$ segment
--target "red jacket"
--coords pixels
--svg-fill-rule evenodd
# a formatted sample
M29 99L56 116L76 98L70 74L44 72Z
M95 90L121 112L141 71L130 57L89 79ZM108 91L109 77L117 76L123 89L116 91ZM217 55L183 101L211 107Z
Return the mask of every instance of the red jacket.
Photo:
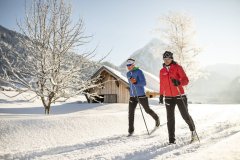
M188 78L182 67L175 62L173 61L172 65L171 63L170 65L169 72L166 66L165 64L162 69L160 71L160 95L172 97L178 96L179 94L176 86L174 86L171 79L173 78L179 80L180 82L180 86L178 86L181 93L182 94L184 94L184 90L182 86L184 86L188 84L189 82Z

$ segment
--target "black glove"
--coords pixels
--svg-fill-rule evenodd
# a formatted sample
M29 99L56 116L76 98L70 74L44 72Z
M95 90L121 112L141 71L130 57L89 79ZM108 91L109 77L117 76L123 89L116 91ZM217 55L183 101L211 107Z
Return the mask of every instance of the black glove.
M159 100L159 104L163 104L163 95L160 95Z
M181 84L179 80L175 79L171 79L174 86L179 86Z

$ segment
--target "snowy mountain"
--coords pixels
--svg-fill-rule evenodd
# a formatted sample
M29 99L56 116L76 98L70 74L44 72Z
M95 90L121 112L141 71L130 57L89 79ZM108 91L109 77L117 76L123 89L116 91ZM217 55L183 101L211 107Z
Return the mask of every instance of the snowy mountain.
M164 48L164 44L159 40L158 39L154 39L152 40L142 48L136 51L129 57L127 58L132 58L136 60L136 65L141 67L140 68L142 69L153 74L158 77L160 68L162 67L162 63L163 63L162 59L162 55L164 51L165 50L161 50ZM125 68L126 62L124 61L120 66L121 68Z

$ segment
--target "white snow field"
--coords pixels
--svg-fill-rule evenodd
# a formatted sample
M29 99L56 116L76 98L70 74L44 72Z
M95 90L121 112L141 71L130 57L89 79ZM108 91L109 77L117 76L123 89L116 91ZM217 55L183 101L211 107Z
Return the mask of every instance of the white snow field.
M154 159L158 160L165 159L173 159L206 160L210 159L215 160L235 160L240 159L240 105L232 105L228 104L224 105L192 104L189 105L189 111L195 122L201 142L196 142L189 145L190 136L190 132L187 126L181 117L177 107L175 111L176 115L176 131L177 145L167 146L168 138L165 107L158 105L157 99L150 101L151 108L160 116L161 126L156 132L149 136L146 131L139 107L139 105L136 110L135 125L135 134L131 137L126 137L128 126L128 104L92 104L82 103L83 97L72 98L67 102L53 104L50 115L43 115L44 111L40 101L30 102L23 100L32 94L27 94L11 99L4 96L0 93L0 159L8 160L13 159L26 160L24 159L51 160L60 160L69 159L74 160L85 159L90 160L94 159L103 160L115 159L136 160L143 160ZM155 123L150 116L144 113L149 129L153 128Z

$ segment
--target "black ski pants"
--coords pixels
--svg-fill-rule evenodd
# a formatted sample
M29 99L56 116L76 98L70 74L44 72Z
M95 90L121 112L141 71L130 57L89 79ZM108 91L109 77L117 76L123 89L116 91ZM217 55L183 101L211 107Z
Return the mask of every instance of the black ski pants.
M140 96L138 97L130 97L129 102L129 114L128 112L129 127L128 132L131 133L134 131L134 120L135 110L137 106L138 102L138 98L141 105L142 105L146 113L147 113L152 116L155 121L159 120L159 118L157 114L151 109L150 109L148 101L148 98L145 96Z
M177 105L182 117L188 125L191 132L195 130L195 126L193 121L189 113L188 112L188 108L187 99L186 95L182 95L183 101L182 100L180 96L174 97L165 97L165 101L167 116L167 123L169 138L169 142L175 142L175 106ZM183 100L185 103L185 105L184 106Z

